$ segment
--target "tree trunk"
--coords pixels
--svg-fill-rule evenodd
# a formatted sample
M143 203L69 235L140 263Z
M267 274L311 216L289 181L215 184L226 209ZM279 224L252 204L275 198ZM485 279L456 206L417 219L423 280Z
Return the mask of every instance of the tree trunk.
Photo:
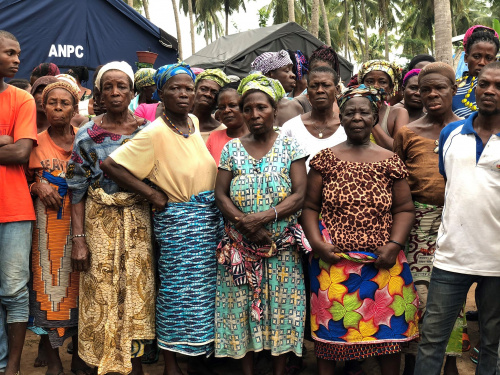
M311 13L311 34L317 38L318 38L319 30L319 4L320 0L312 0Z
M187 0L188 4L188 9L190 26L191 46L192 54L194 55L196 50L195 49L195 34L193 18L193 11L192 0Z
M328 46L331 46L331 39L329 25L328 20L328 16L326 10L325 3L324 5L324 0L319 0L320 2L321 11L323 20L323 24L325 35L325 41Z
M388 0L382 0L382 16L384 33L385 45L385 58L388 62L389 60L389 53L388 32L388 9L387 4Z
M434 38L433 40L434 36L432 32L431 31L430 38L430 46L431 50L430 54L433 56L435 56L434 49Z
M133 8L133 0L127 0L128 6L131 6L129 7Z
M182 43L181 36L181 32L179 20L179 16L177 7L176 0L172 0L173 11L176 25L176 29L178 45L178 51L179 59L183 61Z
M229 8L226 8L225 11L225 33L226 37L228 35L229 19Z
M457 35L457 33L455 21L453 13L453 8L450 4L451 19L452 29L452 37L458 36Z
M148 20L150 20L149 5L149 0L143 0L142 2L144 10L145 16Z
M435 33L436 37L435 44L435 56L436 60L452 65L453 64L452 57L452 24L451 15L450 0L434 0L435 28Z
M347 0L344 0L345 10L344 19L345 17L345 55L343 56L347 57L348 55L348 49L349 35L348 30L349 32L349 22L348 7Z
M295 4L294 0L287 0L288 10L288 22L295 22Z
M362 18L364 33L364 48L362 56L363 62L366 62L368 59L369 39L368 36L367 28L368 30L366 15L365 0L361 0L361 8Z

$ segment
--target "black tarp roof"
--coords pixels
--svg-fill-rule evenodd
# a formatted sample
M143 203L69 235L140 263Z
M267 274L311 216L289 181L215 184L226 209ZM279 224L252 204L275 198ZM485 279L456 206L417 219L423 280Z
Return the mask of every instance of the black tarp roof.
M300 50L307 56L324 43L315 37L295 22L289 22L221 37L185 60L190 66L202 68L218 68L223 69L225 73L244 77L251 70L250 65L257 56L264 52L277 51L283 49ZM341 78L347 83L352 75L353 65L339 54Z

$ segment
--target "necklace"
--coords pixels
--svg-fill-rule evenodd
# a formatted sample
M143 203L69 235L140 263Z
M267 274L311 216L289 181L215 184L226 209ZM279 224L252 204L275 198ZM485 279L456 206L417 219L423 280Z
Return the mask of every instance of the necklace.
M316 131L318 131L318 135L320 139L321 138L323 137L323 131L327 128L328 124L328 122L322 129L318 129L315 124L317 123L313 122L312 124Z
M188 134L183 133L169 118L164 111L163 114L166 119L173 128L181 135L185 138L188 138L191 134L191 127L188 119Z
M468 100L475 86L476 81L476 77L472 77L471 83L466 95L465 96L463 100L462 98L462 103L468 108L473 111L477 111L477 106L473 103ZM467 80L469 76L465 76L464 78L465 82Z

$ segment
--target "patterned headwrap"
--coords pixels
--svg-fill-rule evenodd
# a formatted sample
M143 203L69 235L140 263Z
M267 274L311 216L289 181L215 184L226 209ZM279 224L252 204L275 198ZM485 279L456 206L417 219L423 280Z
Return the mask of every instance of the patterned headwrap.
M477 31L485 30L484 31L491 31L498 40L499 36L495 30L489 27L481 25L476 25L471 27L466 31L466 32L463 38L463 44L464 50L467 50L467 42L476 29L481 29Z
M154 80L158 89L155 92L152 96L153 100L160 101L160 93L163 87L168 80L174 76L180 74L188 74L193 81L194 81L196 77L189 65L181 61L180 63L165 65L159 68L154 76Z
M101 91L101 80L103 75L108 71L113 70L117 70L122 72L126 74L130 79L133 86L134 82L134 74L131 66L127 62L123 61L114 61L104 65L99 71L97 77L95 81L95 86Z
M364 63L359 71L358 76L358 81L362 84L365 77L369 72L374 71L382 71L389 75L390 78L394 87L393 94L399 90L399 86L402 76L402 69L396 64L388 62L384 60L371 60Z
M338 75L340 75L340 68L338 55L332 47L325 45L318 47L315 51L313 51L309 59L309 63L312 65L313 60L317 59L320 60L329 62Z
M355 97L364 97L370 100L374 111L378 113L380 107L383 102L384 96L384 90L372 87L367 87L363 84L359 85L348 88L341 96L338 101L339 108L341 112L346 103L351 99Z
M61 74L56 76L56 82L47 85L43 91L42 96L42 103L46 103L47 97L50 91L58 88L63 89L69 92L72 96L76 105L79 101L79 89L75 78L67 74Z
M156 72L156 70L152 68L140 68L134 75L134 80L137 91L140 91L143 87L155 85L154 76Z
M197 76L198 75L203 72L204 72L205 69L201 68L193 67L191 67L192 72Z
M31 75L40 77L45 76L55 76L60 74L60 71L57 65L53 63L42 63L33 69L33 70Z
M295 59L296 80L299 81L307 74L309 70L309 66L308 61L306 57L300 50L294 51Z
M261 72L266 75L269 72L280 68L289 65L294 65L287 51L285 50L281 50L278 52L267 52L263 53L255 58L255 59L251 64L252 70Z
M53 76L44 76L39 78L34 82L34 83L31 89L31 95L34 95L39 86L46 86L52 83L57 82L57 78L56 78Z
M198 74L195 80L195 85L202 80L211 80L218 84L221 88L226 84L230 82L230 81L226 74L220 69L207 69L202 72Z
M267 77L260 73L255 73L249 75L241 80L237 90L240 95L244 95L247 91L252 90L259 90L264 92L273 98L277 102L281 99L286 95L285 91L283 87L279 81L271 78Z
M409 79L415 76L418 76L419 72L420 74L421 69L413 69L409 71L405 74L405 75L402 82L402 87L404 88L406 85Z
M440 74L446 77L451 81L452 85L454 85L456 81L455 78L455 73L452 67L446 63L440 62L435 62L429 64L422 68L419 74L418 79L419 84L424 76L429 74L434 73Z

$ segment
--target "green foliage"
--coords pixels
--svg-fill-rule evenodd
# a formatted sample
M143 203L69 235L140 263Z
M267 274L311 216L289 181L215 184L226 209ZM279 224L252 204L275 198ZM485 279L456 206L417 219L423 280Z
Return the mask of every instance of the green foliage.
M259 27L266 27L267 25L267 23L270 17L271 10L267 7L266 6L262 8L261 7L258 11L259 21Z

